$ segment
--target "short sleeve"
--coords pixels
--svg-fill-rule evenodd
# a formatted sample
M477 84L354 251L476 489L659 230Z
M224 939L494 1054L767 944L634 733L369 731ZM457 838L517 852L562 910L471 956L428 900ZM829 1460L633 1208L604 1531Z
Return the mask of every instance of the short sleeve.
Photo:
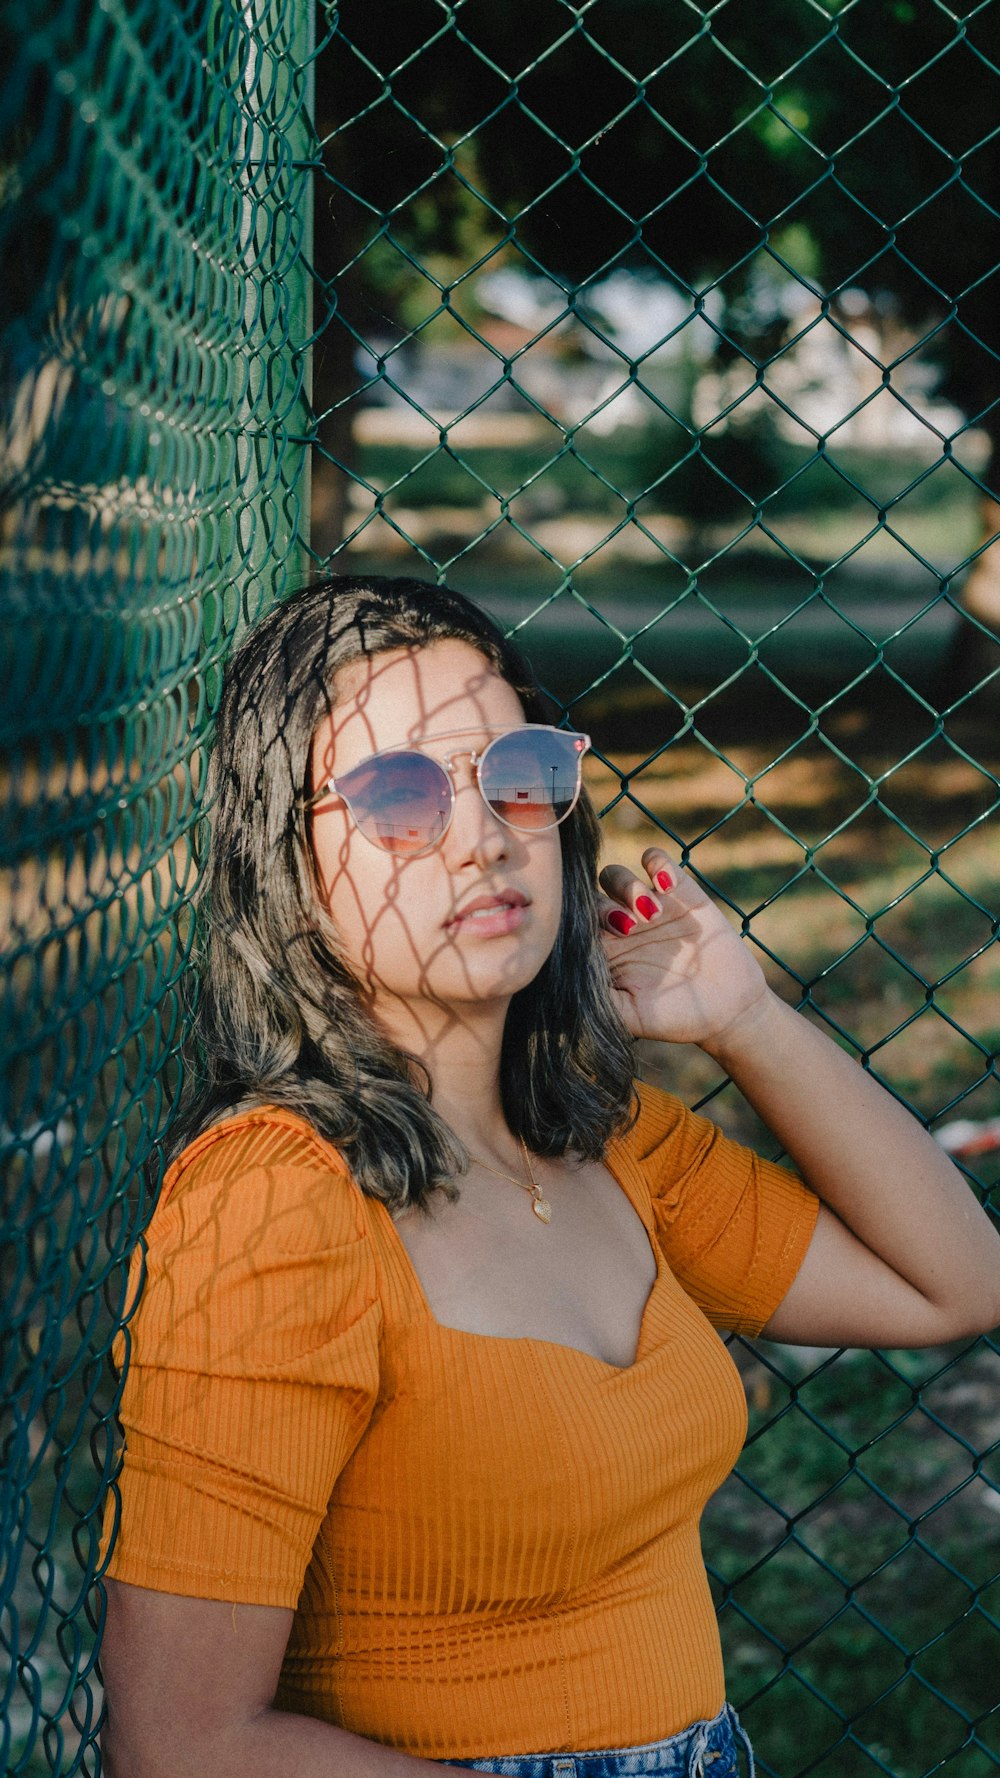
M264 1111L227 1120L189 1147L170 1170L146 1239L145 1279L129 1336L130 1351L120 1413L125 1435L119 1522L109 1500L104 1543L118 1530L107 1572L120 1581L196 1597L294 1607L334 1483L364 1434L377 1400L381 1311L376 1265L360 1192L335 1152L292 1115Z
M639 1121L626 1140L650 1191L657 1235L663 1254L678 1281L715 1326L751 1337L759 1333L784 1297L803 1260L816 1223L820 1201L794 1173L726 1137L710 1120L695 1114L674 1097L644 1083L638 1086L641 1108Z

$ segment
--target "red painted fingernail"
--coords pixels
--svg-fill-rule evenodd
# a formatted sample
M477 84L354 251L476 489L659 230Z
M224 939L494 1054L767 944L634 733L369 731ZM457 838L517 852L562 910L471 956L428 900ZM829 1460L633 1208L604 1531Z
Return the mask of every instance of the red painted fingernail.
M674 879L672 874L669 870L663 869L656 874L656 882L659 887L664 890L671 890L674 886Z
M608 915L608 925L623 936L627 936L637 924L635 920L623 912L616 910Z
M637 898L636 905L637 910L648 920L653 919L660 911L655 902L648 896L642 895Z

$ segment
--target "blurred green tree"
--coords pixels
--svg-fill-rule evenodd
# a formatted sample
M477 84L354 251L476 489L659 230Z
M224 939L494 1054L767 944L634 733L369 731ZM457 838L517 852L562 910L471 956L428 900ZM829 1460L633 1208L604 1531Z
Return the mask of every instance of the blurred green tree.
M568 308L585 314L588 289L623 265L664 276L702 306L709 289L720 366L742 357L757 372L788 344L789 317L775 293L793 278L815 294L836 326L851 332L844 293L862 291L910 328L906 354L922 353L940 388L991 441L992 455L982 486L984 551L964 585L966 607L1000 632L1000 549L986 549L1000 528L995 469L1000 431L1000 8L990 0L955 10L932 0L781 0L700 10L684 0L600 0L575 8L560 0L471 0L447 9L430 0L395 8L344 0L317 69L318 118L330 183L318 206L316 256L338 310L317 366L318 400L330 415L323 441L336 461L350 461L348 395L357 388L356 345L372 335L397 340L422 327L444 304L459 312L473 270L506 247L566 290ZM941 455L950 457L956 440L941 437Z

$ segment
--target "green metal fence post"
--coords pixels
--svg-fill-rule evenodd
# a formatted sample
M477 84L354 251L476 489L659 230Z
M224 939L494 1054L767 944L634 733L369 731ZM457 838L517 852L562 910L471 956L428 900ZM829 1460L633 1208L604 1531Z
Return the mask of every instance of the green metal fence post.
M6 12L0 88L0 248L11 271L0 289L0 447L3 463L0 593L0 895L2 1092L0 1100L0 1768L8 1778L96 1773L100 1690L95 1680L98 1548L105 1494L116 1461L109 1348L124 1311L126 1264L151 1207L145 1174L176 1097L204 797L204 760L220 666L238 626L302 575L308 536L312 0L215 0L210 11L120 0L92 8L14 0Z
M239 335L242 364L234 422L234 474L241 498L224 512L220 529L221 633L228 643L275 596L304 575L309 543L312 289L312 174L310 153L315 41L314 0L240 0L230 74L241 108L236 157L240 201L234 255L246 276ZM232 28L232 6L220 0L214 15ZM275 341L285 348L279 368L275 364Z

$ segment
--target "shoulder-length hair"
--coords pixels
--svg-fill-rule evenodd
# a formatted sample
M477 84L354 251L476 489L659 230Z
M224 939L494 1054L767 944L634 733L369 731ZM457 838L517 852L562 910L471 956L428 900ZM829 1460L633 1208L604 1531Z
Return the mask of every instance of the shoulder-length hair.
M310 756L315 731L330 707L334 677L349 664L391 649L457 639L471 644L515 688L529 722L550 717L528 664L491 618L455 591L416 579L345 576L324 578L275 607L247 636L226 667L210 769L212 840L201 900L200 983L192 1029L192 1087L169 1134L168 1159L221 1117L252 1105L275 1104L298 1112L342 1152L361 1189L397 1213L410 1203L426 1209L433 1191L457 1199L454 1176L467 1170L470 1156L431 1103L431 1081L423 1063L390 1042L363 1005L358 985L338 955L335 928L319 897L303 799L311 791ZM585 792L560 829L564 879L562 916L553 950L535 979L512 997L500 1052L502 1105L510 1130L538 1154L602 1158L609 1138L629 1128L635 1117L631 1038L613 1003L610 975L599 939L596 894L599 824Z

